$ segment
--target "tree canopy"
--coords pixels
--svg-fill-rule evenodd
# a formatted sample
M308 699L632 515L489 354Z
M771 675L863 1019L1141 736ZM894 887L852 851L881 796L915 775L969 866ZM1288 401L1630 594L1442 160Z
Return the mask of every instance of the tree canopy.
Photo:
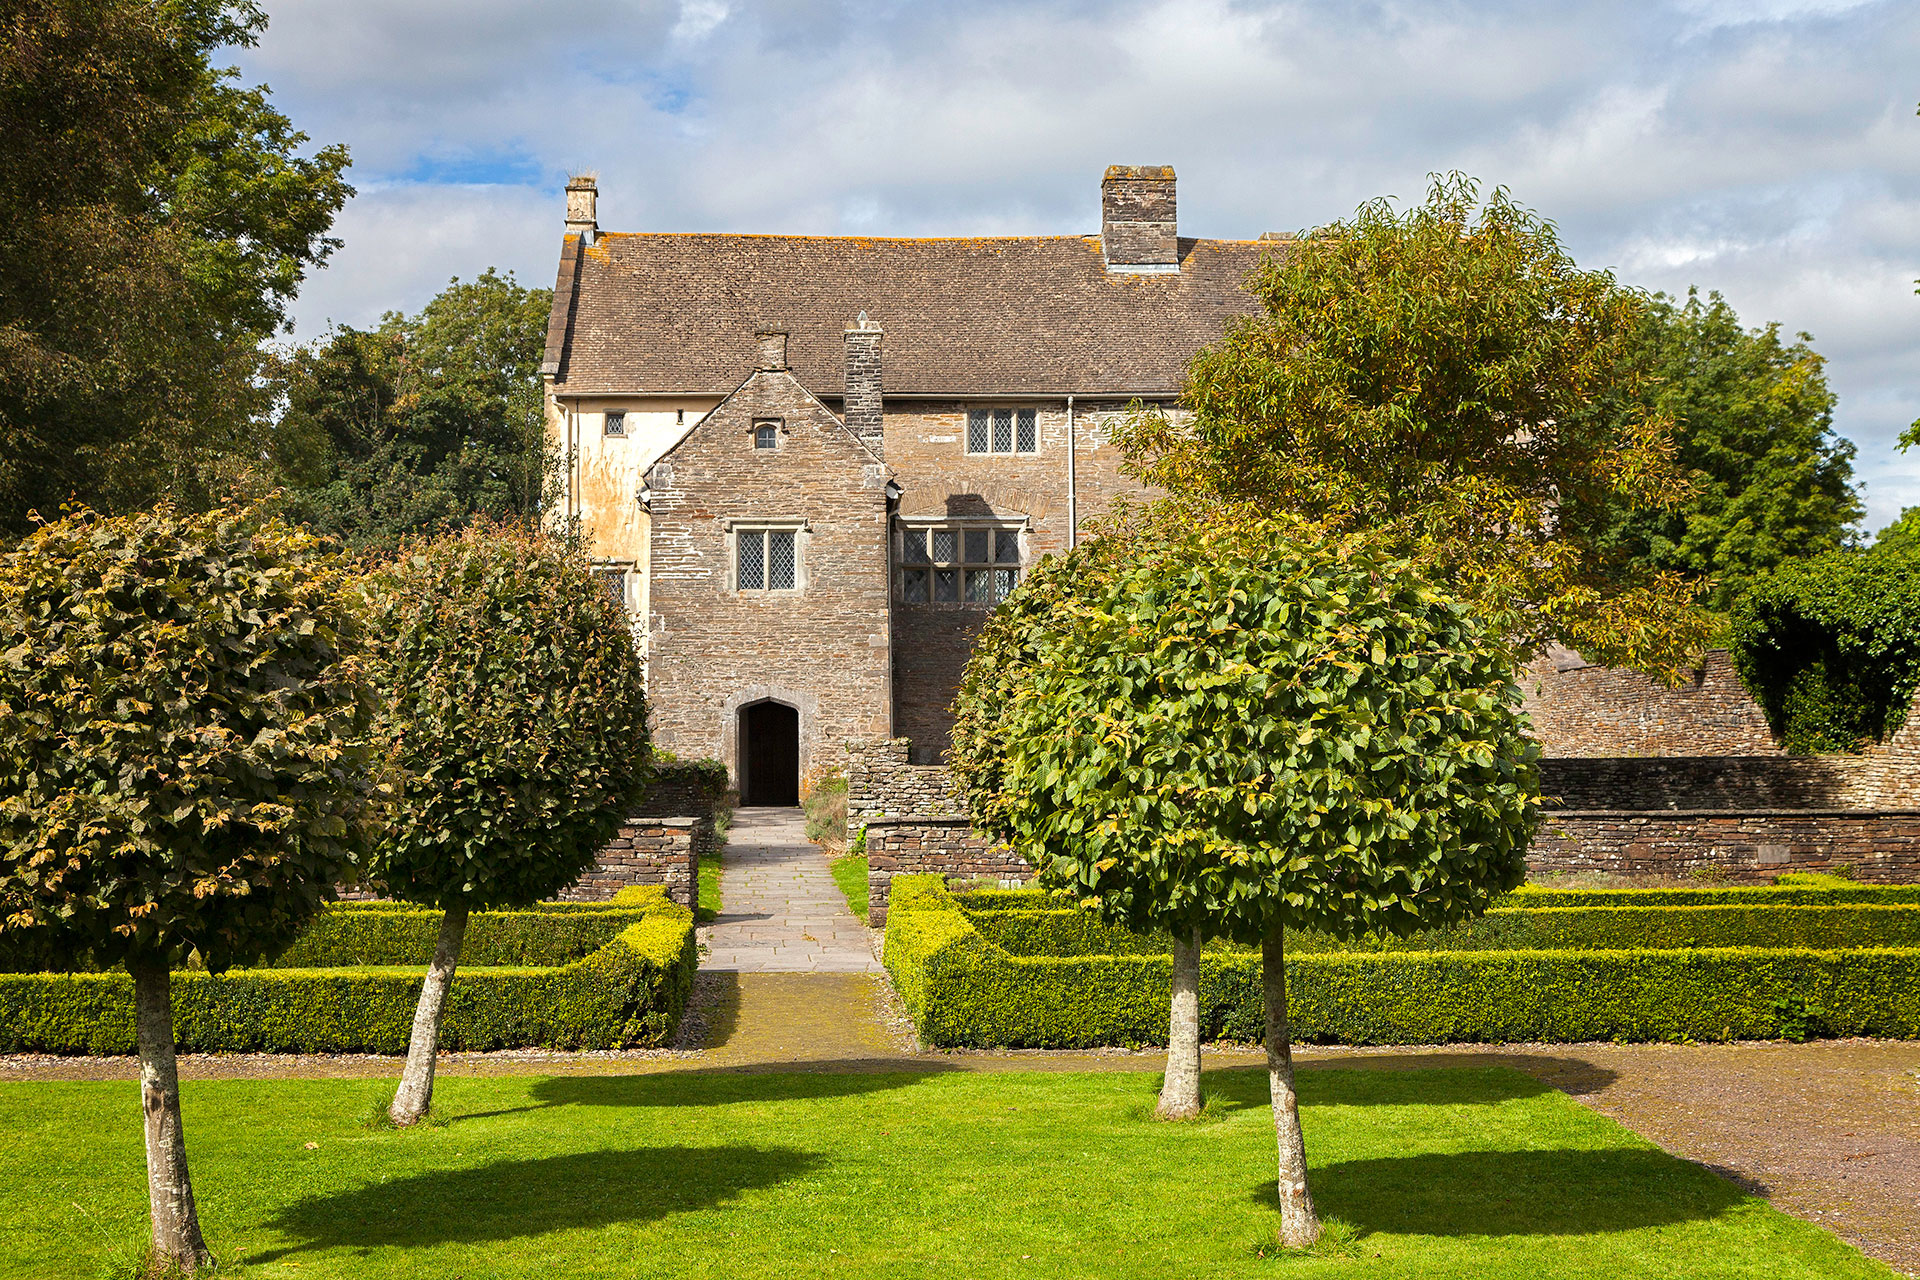
M1629 418L1656 416L1673 422L1678 465L1692 480L1686 499L1668 509L1614 506L1588 513L1602 532L1599 539L1644 572L1671 572L1711 586L1706 603L1723 612L1765 572L1787 561L1839 548L1862 510L1852 476L1853 445L1832 432L1833 395L1824 378L1824 362L1803 333L1791 345L1782 340L1778 323L1747 330L1722 297L1690 291L1684 303L1655 295L1622 359L1634 370L1600 412Z
M1675 676L1696 652L1711 624L1690 602L1696 588L1677 574L1636 565L1609 544L1591 510L1670 507L1688 492L1668 423L1659 413L1596 415L1593 404L1618 395L1647 301L1605 272L1581 271L1561 247L1553 226L1497 189L1483 197L1474 181L1455 175L1436 179L1424 203L1398 214L1385 199L1366 203L1351 217L1278 244L1246 282L1259 307L1190 363L1183 415L1139 413L1116 434L1134 474L1177 495L1299 514L1338 529L1371 529L1488 612L1523 646L1559 640L1595 659Z
M226 485L255 478L265 409L260 343L278 327L302 278L337 246L327 232L352 188L345 183L346 148L331 145L305 155L307 138L271 105L264 88L246 86L212 60L222 47L252 45L267 21L253 0L23 0L0 19L0 434L0 534L25 534L33 508L52 515L71 495L102 510L127 511L166 497L188 505L209 503Z
M540 367L551 291L520 287L512 276L488 270L469 282L454 280L415 317L390 312L372 331L340 326L323 339L290 353L283 364L286 404L274 433L274 457L287 483L290 512L355 547L391 550L404 540L457 530L475 518L529 517L536 511L548 466Z

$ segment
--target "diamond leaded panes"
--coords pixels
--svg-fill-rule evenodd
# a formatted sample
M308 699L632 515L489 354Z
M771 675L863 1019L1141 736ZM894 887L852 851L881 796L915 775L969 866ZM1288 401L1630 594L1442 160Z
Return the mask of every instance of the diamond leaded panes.
M973 454L1030 454L1037 451L1037 410L1004 408L987 410L969 410L967 417L966 450Z
M899 599L906 604L973 604L996 605L1017 587L1022 559L1019 529L938 528L901 530L901 566L896 578Z
M763 590L766 584L765 567L765 533L761 531L741 531L737 536L738 558L738 585L740 590Z
M795 534L791 531L773 531L768 536L768 590L791 590L795 587L796 573Z

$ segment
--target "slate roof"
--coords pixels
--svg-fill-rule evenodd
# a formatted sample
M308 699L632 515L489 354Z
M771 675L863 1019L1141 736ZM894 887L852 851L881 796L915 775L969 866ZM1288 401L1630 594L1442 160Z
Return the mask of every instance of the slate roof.
M564 241L545 358L559 393L727 394L754 368L757 329L786 329L789 365L807 388L830 399L844 394L844 326L863 310L883 327L883 380L889 396L1064 394L1170 396L1179 393L1184 365L1198 348L1221 337L1226 319L1253 309L1240 283L1274 242L1181 239L1179 273L1109 273L1098 237L882 238L679 233L601 233L590 247L570 235Z

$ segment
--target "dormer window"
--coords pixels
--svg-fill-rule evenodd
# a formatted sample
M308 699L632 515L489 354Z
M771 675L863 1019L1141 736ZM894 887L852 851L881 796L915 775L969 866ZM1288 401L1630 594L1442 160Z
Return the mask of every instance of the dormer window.
M753 432L753 445L756 450L772 450L778 448L780 427L780 420L759 420L754 423Z
M604 434L609 437L624 437L626 433L626 416L624 412L607 412L604 419Z
M1036 410L1001 408L971 410L968 414L966 451L970 454L1034 454L1037 450Z

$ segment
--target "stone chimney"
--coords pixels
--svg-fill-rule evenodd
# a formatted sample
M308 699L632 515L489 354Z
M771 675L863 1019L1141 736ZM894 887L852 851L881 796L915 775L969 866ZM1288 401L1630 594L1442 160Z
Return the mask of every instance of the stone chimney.
M597 236L597 179L588 173L570 177L566 187L566 234L579 234L584 244L592 244Z
M1115 166L1108 167L1102 183L1102 250L1109 272L1177 272L1179 268L1174 170L1169 166Z
M882 327L862 311L856 320L847 325L844 332L845 350L845 391L843 414L847 426L879 456L883 456L882 377L881 355Z
M781 371L787 368L787 356L788 332L784 330L758 330L755 335L758 355L756 368L761 371Z

